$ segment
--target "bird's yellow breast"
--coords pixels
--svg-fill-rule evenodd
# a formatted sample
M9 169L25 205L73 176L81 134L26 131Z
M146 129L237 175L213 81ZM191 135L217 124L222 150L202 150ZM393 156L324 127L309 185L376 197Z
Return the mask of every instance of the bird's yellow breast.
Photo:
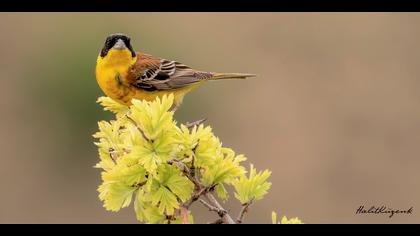
M137 58L135 57L133 58L128 50L110 50L107 56L103 58L98 56L96 68L96 79L100 87L106 95L119 102L126 104L128 99L128 96L133 93L132 90L125 80L129 68L136 62Z

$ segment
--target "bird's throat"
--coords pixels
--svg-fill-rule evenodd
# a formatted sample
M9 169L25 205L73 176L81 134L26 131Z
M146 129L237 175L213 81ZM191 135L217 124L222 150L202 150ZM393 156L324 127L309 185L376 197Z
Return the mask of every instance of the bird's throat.
M97 66L105 68L120 67L127 67L127 68L131 66L136 62L137 58L138 57L132 57L132 56L131 52L127 49L121 50L111 49L105 57L103 59L100 55L99 57L98 55Z

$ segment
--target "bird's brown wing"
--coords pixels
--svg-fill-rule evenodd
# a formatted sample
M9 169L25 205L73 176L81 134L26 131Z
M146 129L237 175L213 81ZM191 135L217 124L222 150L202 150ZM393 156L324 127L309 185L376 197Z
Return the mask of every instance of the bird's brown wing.
M136 87L147 91L168 90L181 88L213 77L213 73L196 71L181 63L171 60L164 59L141 53L137 53L137 61L129 70L127 77L129 83Z

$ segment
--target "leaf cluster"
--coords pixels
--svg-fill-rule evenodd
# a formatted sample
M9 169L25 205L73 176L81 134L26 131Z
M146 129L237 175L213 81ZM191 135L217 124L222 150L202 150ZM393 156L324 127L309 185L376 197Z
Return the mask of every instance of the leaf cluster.
M229 196L226 186L232 186L235 191L234 196L243 204L262 199L272 185L267 180L271 173L267 170L258 173L251 164L249 176L246 169L242 164L247 158L243 155L237 155L232 149L222 146L221 142L213 133L211 127L202 125L191 127L177 124L173 117L172 107L174 98L172 94L152 101L133 100L130 107L118 103L107 97L102 97L97 100L105 109L116 114L115 120L98 122L99 131L93 135L97 140L97 144L100 161L94 166L101 169L102 184L98 188L100 199L107 210L116 212L123 208L127 207L133 202L138 221L149 223L182 223L180 208L196 199L199 192L215 190L219 198L226 200ZM193 219L188 210L187 215L191 223Z

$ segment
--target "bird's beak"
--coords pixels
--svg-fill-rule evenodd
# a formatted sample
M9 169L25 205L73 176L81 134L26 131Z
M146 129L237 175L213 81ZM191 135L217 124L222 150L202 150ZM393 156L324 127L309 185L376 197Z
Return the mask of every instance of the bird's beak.
M123 40L122 39L118 39L114 46L113 45L113 49L122 50L127 48Z

